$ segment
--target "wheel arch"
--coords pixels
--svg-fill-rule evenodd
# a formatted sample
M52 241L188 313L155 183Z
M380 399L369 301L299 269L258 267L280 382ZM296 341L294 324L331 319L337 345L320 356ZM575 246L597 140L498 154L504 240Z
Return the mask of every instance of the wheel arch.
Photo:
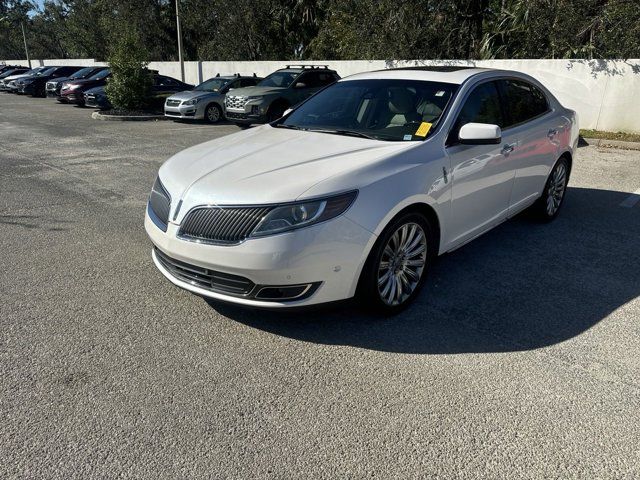
M432 227L436 230L434 234L437 244L435 250L438 256L442 239L442 233L440 219L434 207L425 202L417 201L403 207L384 222L379 229L380 234L394 221L399 217L408 213L419 213L426 217ZM352 294L357 295L360 288L363 273L367 264L370 260L371 255L379 241L381 235L377 235L368 247L364 254L352 288Z

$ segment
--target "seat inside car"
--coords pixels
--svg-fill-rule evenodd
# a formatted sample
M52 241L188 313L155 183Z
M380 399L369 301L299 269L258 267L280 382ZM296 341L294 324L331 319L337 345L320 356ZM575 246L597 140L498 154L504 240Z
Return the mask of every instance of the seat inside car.
M403 126L409 123L421 123L422 117L417 110L417 100L415 92L411 89L404 87L392 87L388 89L388 102L389 118L386 123L386 127L392 127Z

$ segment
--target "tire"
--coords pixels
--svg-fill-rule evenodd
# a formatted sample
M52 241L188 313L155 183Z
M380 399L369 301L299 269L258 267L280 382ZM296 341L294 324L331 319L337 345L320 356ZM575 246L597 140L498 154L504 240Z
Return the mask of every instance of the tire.
M359 303L369 309L374 313L386 316L397 314L409 305L415 298L424 284L427 270L437 256L437 241L435 237L434 230L425 216L415 212L407 212L394 219L380 235L368 257L360 277L357 296Z
M284 113L288 108L286 104L282 103L276 103L271 105L266 115L267 123L270 123L277 120L282 117Z
M209 123L218 123L222 117L222 110L217 104L213 103L207 106L205 110L204 117L205 121Z
M556 218L564 202L569 175L570 171L568 158L561 157L556 163L552 169L546 182L542 195L531 207L531 212L536 219L543 222L549 222Z

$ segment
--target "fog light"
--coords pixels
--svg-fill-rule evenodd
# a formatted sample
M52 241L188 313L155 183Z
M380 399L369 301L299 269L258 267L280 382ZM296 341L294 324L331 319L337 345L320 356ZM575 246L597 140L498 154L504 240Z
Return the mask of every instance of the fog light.
M255 299L270 300L291 300L298 299L309 296L316 290L320 283L311 283L309 284L277 286L263 286L256 295Z

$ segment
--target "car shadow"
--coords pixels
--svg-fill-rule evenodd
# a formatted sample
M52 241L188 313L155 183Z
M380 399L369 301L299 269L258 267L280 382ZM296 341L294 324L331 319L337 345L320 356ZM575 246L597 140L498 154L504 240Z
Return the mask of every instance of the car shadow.
M638 259L640 240L640 208L624 208L619 205L629 193L570 187L562 210L556 221L546 224L537 223L524 213L452 253L442 256L432 268L427 283L414 303L402 313L392 318L382 318L351 306L298 313L254 310L205 300L216 311L247 326L292 339L327 345L346 345L379 351L419 354L469 353L521 351L553 345L579 335L640 294L640 265Z

